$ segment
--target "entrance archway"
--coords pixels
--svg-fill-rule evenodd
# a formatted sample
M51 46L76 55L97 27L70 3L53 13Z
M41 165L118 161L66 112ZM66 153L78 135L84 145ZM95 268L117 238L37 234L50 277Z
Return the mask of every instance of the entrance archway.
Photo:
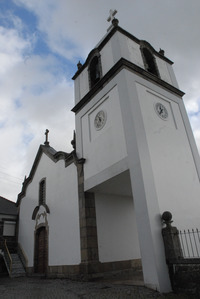
M34 269L35 273L46 273L47 269L48 261L48 247L47 232L46 227L42 226L43 227L38 228L35 235L35 252L34 265Z

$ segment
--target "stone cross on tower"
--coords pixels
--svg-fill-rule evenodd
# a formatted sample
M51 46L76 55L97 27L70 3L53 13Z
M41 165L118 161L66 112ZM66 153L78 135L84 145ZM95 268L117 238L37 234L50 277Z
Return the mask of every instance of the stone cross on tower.
M111 20L111 24L113 20L115 15L117 12L117 10L110 10L109 13L110 11L110 15L107 20L109 23Z
M113 28L113 26L117 26L119 22L116 18L115 20L115 17L114 17L117 12L117 10L110 10L110 15L107 19L108 22L111 22L111 24L107 30L107 32L110 31L111 28Z
M48 136L49 130L47 128L45 132L46 138L44 144L47 146L49 146Z

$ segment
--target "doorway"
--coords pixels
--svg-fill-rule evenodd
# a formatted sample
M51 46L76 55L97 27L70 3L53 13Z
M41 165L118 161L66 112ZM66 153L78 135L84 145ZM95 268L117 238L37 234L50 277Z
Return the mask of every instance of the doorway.
M37 273L45 274L47 270L48 258L48 248L47 231L45 226L38 228L35 235L35 249L34 268L34 272Z

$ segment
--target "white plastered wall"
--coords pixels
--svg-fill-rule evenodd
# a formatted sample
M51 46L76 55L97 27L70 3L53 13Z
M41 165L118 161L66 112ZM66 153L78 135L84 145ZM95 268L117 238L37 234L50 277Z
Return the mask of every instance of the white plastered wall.
M161 215L166 209L173 214L174 225L181 229L195 228L200 226L199 209L200 211L200 184L197 169L194 158L191 145L189 141L188 134L185 129L184 117L181 113L179 103L183 106L182 100L170 94L167 97L160 94L159 92L138 84L137 85L137 90L140 101L141 108L144 124L154 176ZM163 120L157 115L155 109L156 102L162 103L168 109L168 120Z
M84 114L81 119L82 139L83 156L86 160L84 166L84 170L85 180L88 179L116 163L120 161L127 156L126 145L124 135L119 102L119 98L117 90L117 86L115 86L107 93L102 97L98 103L94 105L91 109ZM94 124L94 120L97 113L102 110L105 111L107 120L104 126L101 130L96 130Z
M87 93L89 90L89 85L88 70L86 67L81 73L81 75L80 73L78 80L79 78L80 90L80 99L84 97Z
M26 195L22 200L20 207L19 236L19 242L22 246L28 258L28 266L33 267L34 249L34 242L35 220L32 220L32 214L35 208L38 204L38 197L39 183L42 178L46 177L46 203L50 210L50 214L47 214L48 228L49 232L48 239L48 262L49 266L67 265L80 264L80 242L79 219L78 194L77 185L77 175L76 166L73 164L65 168L63 159L55 163L44 154L43 154L33 179L27 189Z
M136 259L140 259L140 251L135 218L133 200L131 197L126 197L106 194L96 193L95 196L96 212L97 228L98 240L99 254L99 258L100 262L109 262Z
M119 56L119 60L122 57L135 64L142 68L144 68L144 65L141 53L140 46L140 45L131 39L119 32L117 32L117 36L119 41L119 44L121 49L121 53L120 52L119 55L121 54L121 56L121 57Z
M144 68L144 63L140 47L140 44L139 44L133 40L125 36L121 33L117 31L116 35L118 38L121 51L119 54L121 57L119 55L119 59L122 57L142 68ZM155 56L155 58L159 72L161 79L172 85L177 86L177 81L176 83L175 78L171 78L169 70L173 67L169 64L169 63L157 56Z
M114 63L113 59L112 48L111 41L110 41L106 44L105 48L104 46L100 52L101 62L102 70L102 74L103 76L113 67Z
M168 69L172 65L169 65L169 63L167 68L167 62L162 59L158 57L156 57L156 61L159 72L161 79L172 85L176 86L175 82L173 82Z
M28 267L32 267L34 262L34 239L35 221L32 220L32 214L35 208L38 204L37 199L36 201L36 196L31 196L28 189L25 197L21 200L19 218L19 230L18 241L23 249L27 258L28 262Z

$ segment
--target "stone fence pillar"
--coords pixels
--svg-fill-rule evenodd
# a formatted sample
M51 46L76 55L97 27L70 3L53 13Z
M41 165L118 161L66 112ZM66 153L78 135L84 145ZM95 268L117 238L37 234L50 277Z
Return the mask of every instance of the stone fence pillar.
M172 219L172 214L168 211L167 211L162 214L162 220L166 227L162 229L162 235L163 237L165 250L166 258L167 263L173 263L174 260L174 262L177 260L183 259L183 255L180 242L179 236L179 232L177 228L172 226L171 223L173 222Z

